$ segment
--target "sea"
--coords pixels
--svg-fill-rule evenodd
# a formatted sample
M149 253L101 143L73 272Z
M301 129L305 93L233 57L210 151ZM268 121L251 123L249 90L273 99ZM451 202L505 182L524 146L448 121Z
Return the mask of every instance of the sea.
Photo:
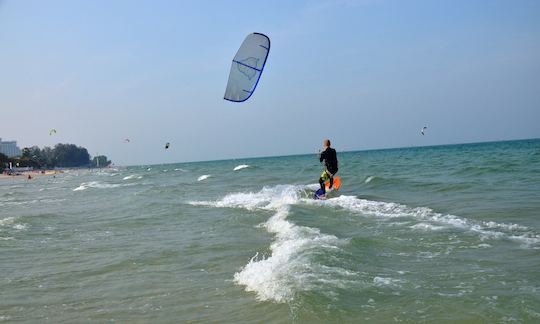
M330 193L327 200L312 199L322 167L315 155L304 155L69 171L30 180L24 178L0 179L0 322L55 323L93 322L148 323L540 323L540 139L471 144L345 152L338 151L341 190Z

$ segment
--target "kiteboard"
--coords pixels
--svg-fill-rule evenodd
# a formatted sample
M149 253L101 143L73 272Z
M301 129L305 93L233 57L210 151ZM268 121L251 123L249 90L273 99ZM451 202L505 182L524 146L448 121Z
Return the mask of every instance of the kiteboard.
M340 189L341 183L340 178L341 177L337 176L333 178L333 186L330 190L330 182L328 179L325 183L326 195L333 191L337 191ZM314 194L314 199L324 199L327 197L322 197L323 195L323 190L319 188Z

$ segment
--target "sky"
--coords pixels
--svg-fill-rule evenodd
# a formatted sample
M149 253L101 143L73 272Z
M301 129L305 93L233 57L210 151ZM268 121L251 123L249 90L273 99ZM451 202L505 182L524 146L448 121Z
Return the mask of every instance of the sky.
M308 153L316 152L324 138L330 138L338 151L490 141L540 137L540 1L457 0L441 1L362 0L310 1L84 1L0 0L0 138L18 141L19 146L52 146L59 142L85 146L91 155L105 154L118 165L152 164ZM223 100L231 62L243 39L251 32L265 33L271 40L271 48L266 66L255 93L243 104ZM419 134L423 126L429 127L426 136ZM58 130L56 135L48 136L51 128ZM169 150L163 149L166 142L172 143Z

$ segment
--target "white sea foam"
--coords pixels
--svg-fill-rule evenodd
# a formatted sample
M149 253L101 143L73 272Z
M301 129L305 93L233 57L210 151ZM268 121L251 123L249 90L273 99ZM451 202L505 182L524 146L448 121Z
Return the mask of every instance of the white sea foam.
M441 226L438 226L431 224L423 222L410 226L411 229L426 231L430 231L430 230L434 231L443 229L445 227Z
M255 193L251 192L247 193L235 193L226 195L225 197L217 201L191 201L190 204L195 205L203 205L217 207L244 208L249 210L260 209L274 209L280 206L297 203L299 200L297 190L302 187L298 186L280 185L281 186L269 187L265 187L260 191Z
M364 182L366 183L366 184L371 182L375 177L374 176L370 176L366 178Z
M399 279L390 278L386 277L381 277L377 276L373 278L373 283L377 286L384 286L397 287L401 287L401 284L405 282L405 280Z
M524 247L531 247L540 243L540 235L529 228L521 225L515 224L497 223L492 221L486 222L469 220L458 216L438 213L427 207L422 207L412 208L404 205L393 203L373 201L362 199L352 196L346 196L342 196L321 201L307 200L308 203L342 208L368 216L388 218L411 218L420 222L409 227L413 228L411 229L429 231L427 230L440 230L446 227L457 228L478 234L481 240L496 239L507 239L521 242Z
M174 171L187 172L185 169L179 168L175 168Z
M17 230L24 230L28 227L27 226L26 224L15 223L15 218L13 217L9 217L1 219L0 220L0 227L10 227Z
M279 302L289 301L293 298L296 291L308 288L302 285L302 281L311 271L309 250L317 249L338 244L338 240L335 236L322 234L316 229L298 226L286 220L289 213L288 208L282 207L264 225L267 231L276 235L275 241L270 245L271 255L266 258L257 259L257 255L240 271L234 275L235 282L246 287L246 291L256 292L258 300L273 300Z
M473 221L458 216L441 214L425 207L413 208L399 204L366 200L351 196L342 196L322 201L313 200L305 197L302 192L317 185L302 186L282 185L273 187L266 187L257 192L229 194L216 201L191 201L191 205L201 205L222 208L241 208L249 210L267 210L276 212L266 222L258 226L264 228L270 233L274 234L274 240L271 245L269 257L257 254L238 272L234 276L235 283L244 286L246 291L254 292L259 300L270 300L278 302L287 302L292 300L298 292L316 289L317 285L331 285L317 291L330 291L335 288L357 282L358 273L340 268L325 269L312 258L315 253L328 250L335 253L345 241L332 235L321 233L319 229L303 226L299 226L288 220L290 206L301 204L319 205L323 207L341 208L370 217L393 219L392 224L398 217L404 223L400 226L423 231L434 231L450 228L458 229L478 234L480 238L516 240L529 247L539 243L540 239L531 229L520 225ZM399 287L408 281L378 276L372 279L375 286ZM437 257L440 252L420 252L415 256L423 258ZM482 243L481 248L490 246Z
M208 174L206 175L202 175L199 177L198 177L197 181L202 181L207 179L211 177L212 176Z
M8 217L6 218L0 219L0 227L3 226L5 226L13 224L15 219L13 218L15 217Z
M113 184L101 183L97 181L92 181L90 182L85 182L80 184L82 185L72 190L75 191L81 191L85 190L89 188L96 188L100 189L115 188L123 186L120 184Z
M133 175L129 175L123 178L123 180L137 179L141 179L143 177L136 174L131 174Z
M240 170L251 167L248 165L242 164L244 165L239 165L234 168L233 170L236 171Z
M258 209L275 211L275 214L262 225L268 232L274 234L275 238L270 247L271 255L266 257L261 257L257 254L238 272L234 276L234 280L237 284L245 286L245 290L256 293L258 300L272 300L278 302L284 302L292 300L298 291L310 290L317 285L345 286L351 276L356 276L354 272L335 267L327 267L314 263L312 259L314 251L328 250L335 251L343 241L334 236L321 233L319 229L297 225L287 220L291 205L301 202L299 192L305 189L305 186L283 185L285 186L267 187L256 193L240 193L230 194L217 201L190 202L194 205L204 205L216 207L243 208L250 210Z
M28 227L27 226L26 224L14 224L13 227L14 229L19 230L24 230Z

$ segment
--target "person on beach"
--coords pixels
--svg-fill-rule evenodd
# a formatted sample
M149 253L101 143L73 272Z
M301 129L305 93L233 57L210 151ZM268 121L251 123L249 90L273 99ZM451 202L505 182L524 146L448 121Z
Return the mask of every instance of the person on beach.
M338 163L336 150L330 147L331 143L329 139L325 139L323 142L323 147L324 151L319 153L319 157L321 164L324 160L325 165L325 169L321 175L319 181L320 186L323 194L320 198L324 198L326 193L325 185L325 181L329 180L330 184L329 188L331 189L333 186L333 179L334 175L338 172Z

